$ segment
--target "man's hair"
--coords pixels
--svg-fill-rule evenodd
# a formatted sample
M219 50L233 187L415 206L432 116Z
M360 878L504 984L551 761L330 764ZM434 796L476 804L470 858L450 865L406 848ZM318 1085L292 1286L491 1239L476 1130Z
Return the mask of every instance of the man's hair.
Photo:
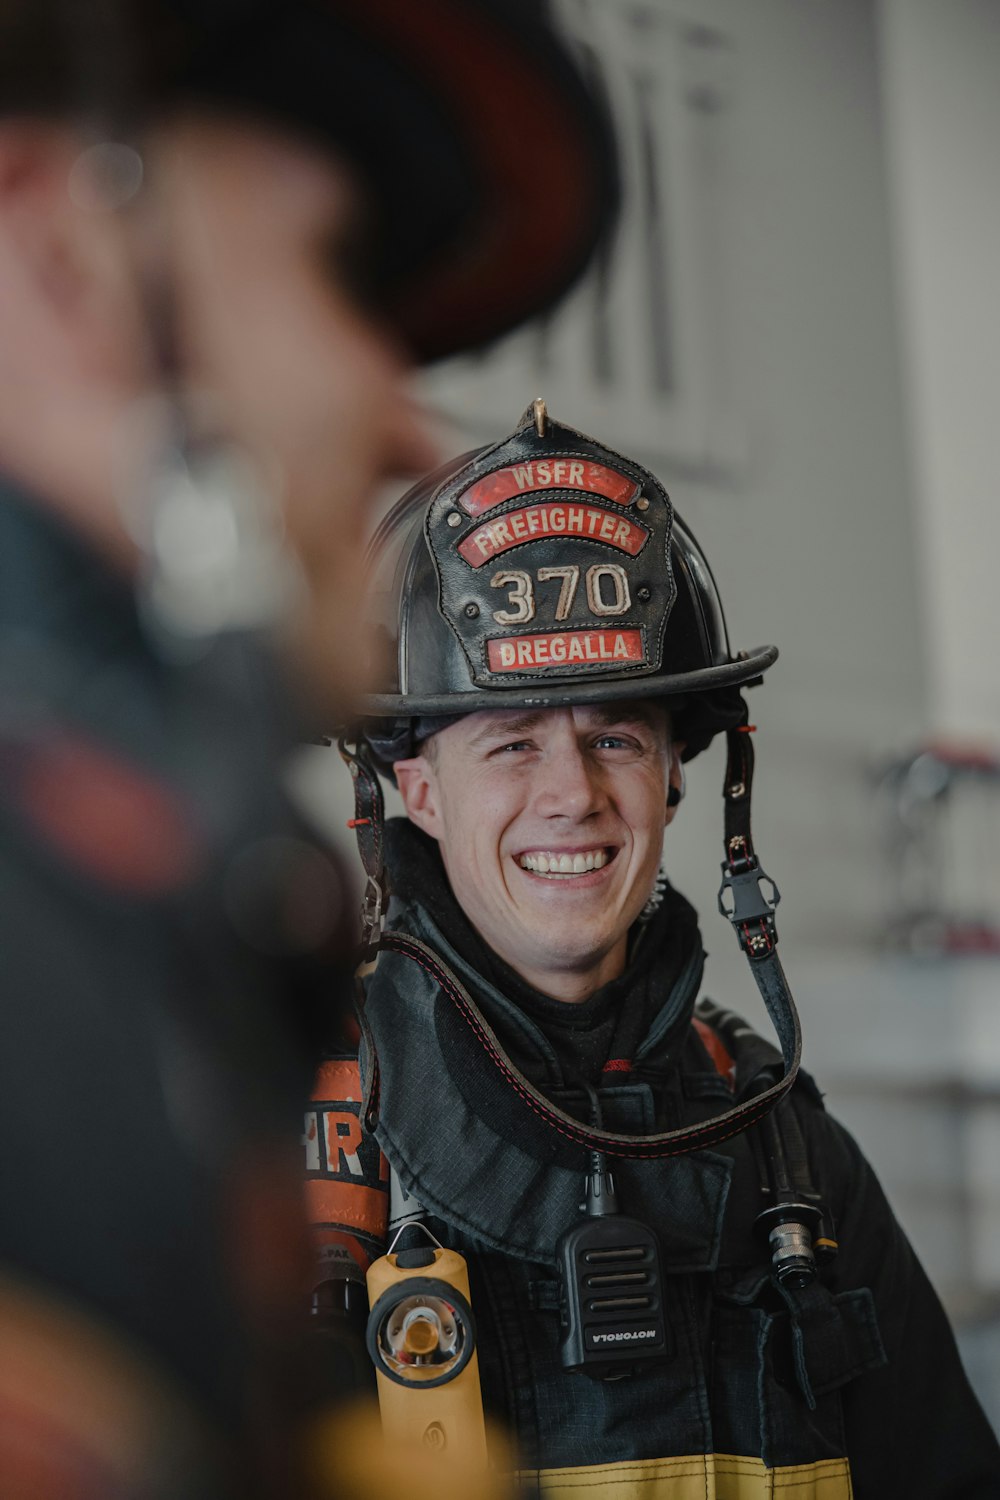
M436 732L423 741L418 748L418 753L424 756L432 766L437 767L439 756L438 733Z

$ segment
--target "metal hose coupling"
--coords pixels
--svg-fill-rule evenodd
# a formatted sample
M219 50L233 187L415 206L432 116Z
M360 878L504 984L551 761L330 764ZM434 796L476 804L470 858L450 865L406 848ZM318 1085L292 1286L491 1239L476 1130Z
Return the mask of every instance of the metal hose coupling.
M803 1204L781 1205L769 1230L768 1237L774 1274L780 1284L800 1288L808 1286L817 1276L817 1267L813 1244L813 1227L802 1217L791 1216L804 1210L815 1215L816 1211Z

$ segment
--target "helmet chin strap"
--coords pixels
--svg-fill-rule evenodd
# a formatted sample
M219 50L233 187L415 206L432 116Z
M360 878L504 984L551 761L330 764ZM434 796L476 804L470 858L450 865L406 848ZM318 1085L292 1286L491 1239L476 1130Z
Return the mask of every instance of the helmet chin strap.
M725 857L722 863L722 882L718 898L719 910L732 924L781 1045L785 1071L783 1078L763 1097L771 1098L770 1109L790 1090L801 1064L801 1034L798 1014L776 950L777 936L774 912L781 897L777 886L762 868L754 850L751 829L751 797L754 766L754 754L751 737L756 727L747 723L745 710L743 723L727 731L727 760L723 790L725 814Z
M782 1076L770 1086L707 1121L652 1135L617 1134L583 1125L536 1090L509 1059L467 990L431 948L407 934L383 931L389 884L384 862L384 803L378 775L364 742L339 741L340 753L349 767L355 787L355 816L352 820L366 877L362 914L361 977L373 971L381 950L405 957L434 975L444 996L454 1004L507 1082L555 1129L584 1146L625 1158L669 1157L708 1148L748 1128L768 1115L792 1089L801 1063L801 1033L797 1011L776 950L777 936L774 913L781 895L760 865L752 844L751 799L754 759L750 725L745 721L727 732L727 760L724 785L725 853L718 907L734 928L778 1038L784 1066ZM377 1123L378 1096L375 1088L369 1110L369 1128Z
M338 740L338 749L350 772L354 787L355 814L347 826L354 829L366 880L362 903L362 927L358 974L362 977L374 971L382 941L384 917L388 901L388 875L384 858L384 799L378 773L364 739L353 741L341 736Z

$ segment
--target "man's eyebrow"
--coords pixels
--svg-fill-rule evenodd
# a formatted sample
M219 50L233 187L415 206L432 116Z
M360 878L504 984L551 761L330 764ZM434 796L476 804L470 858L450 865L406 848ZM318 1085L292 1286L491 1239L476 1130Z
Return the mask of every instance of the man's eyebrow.
M470 743L475 745L499 736L515 738L535 728L541 716L539 712L534 711L519 715L511 716L508 710L490 715L471 738Z
M517 738L532 731L538 724L547 710L535 710L516 715L509 710L490 713L468 742L474 747L497 738ZM641 702L614 702L592 705L590 711L601 726L640 724L654 731L658 726L656 709Z
M648 727L655 727L657 715L640 702L635 703L617 702L594 705L592 711L598 722L604 725L623 724L642 724Z

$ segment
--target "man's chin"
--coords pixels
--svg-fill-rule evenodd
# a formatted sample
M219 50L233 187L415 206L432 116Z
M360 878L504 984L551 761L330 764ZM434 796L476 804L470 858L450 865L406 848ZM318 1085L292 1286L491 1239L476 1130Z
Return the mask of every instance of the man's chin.
M585 977L599 971L616 944L609 942L595 946L593 932L575 943L571 940L554 941L552 931L523 933L520 941L505 955L501 954L507 964L543 993L549 993L552 985L560 989L560 982Z

